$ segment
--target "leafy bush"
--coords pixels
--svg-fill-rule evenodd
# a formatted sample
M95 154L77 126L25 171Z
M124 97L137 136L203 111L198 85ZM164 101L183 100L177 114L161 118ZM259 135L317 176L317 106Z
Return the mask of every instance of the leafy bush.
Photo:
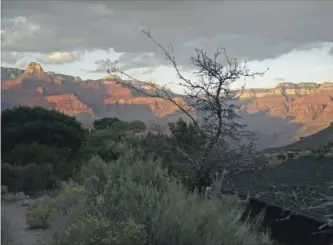
M41 204L31 209L27 214L26 221L29 227L29 228L34 229L40 229L38 228L44 229L48 228L50 226L50 222L49 219L52 213L52 207L50 204L46 203L42 204Z
M136 132L141 132L147 129L146 124L141 121L137 120L133 121L128 123L128 129L133 131Z
M93 124L94 129L97 130L109 128L111 127L119 129L123 129L123 131L126 127L126 123L117 118L110 118L104 117L106 118L99 119L94 121Z
M64 188L56 195L51 199L51 204L54 210L55 209L58 213L60 212L65 213L65 214L70 211L71 207L78 204L84 197L84 188L81 186L74 184L70 185L69 185Z
M7 185L10 192L17 192L22 191L28 194L32 194L37 191L52 188L55 184L57 179L54 173L53 168L51 164L44 164L40 165L34 164L29 164L25 166L19 166L11 165L3 162L1 166L1 170L2 184Z
M141 121L137 120L130 122L126 122L121 120L117 118L105 118L107 117L94 121L93 126L95 130L99 130L108 128L111 129L116 132L118 131L122 131L122 132L126 131L130 131L139 132L146 130L146 124Z
M29 205L29 211L26 218L27 223L31 229L41 228L45 229L49 227L52 219L56 219L57 217L68 213L72 207L78 204L82 199L84 194L84 190L81 186L75 185L69 185L65 187L58 193L50 199L48 198L43 198L43 197L32 202L32 205Z
M138 145L138 140L134 138L129 135L124 131L115 131L111 128L104 128L106 129L97 130L93 131L87 138L82 148L79 153L79 160L84 162L89 160L92 156L96 155L103 159L103 160L108 161L117 160L120 155L127 151L128 147L132 145Z
M24 166L30 163L41 164L48 163L52 163L55 165L61 162L65 162L69 154L68 149L61 149L40 144L36 143L23 143L15 146L11 152L7 154L6 158L4 159L7 163Z
M77 244L84 245L96 244L100 244L127 245L144 245L145 243L146 234L143 226L137 224L131 220L122 221L117 223L113 225L105 218L91 215L87 215L82 218L78 219L75 223L69 226L64 234L60 239L56 234L55 239L57 245L73 245Z
M223 196L209 200L204 200L195 193L189 194L183 186L162 167L159 162L154 161L152 157L142 157L136 150L128 149L126 154L121 155L116 161L107 164L97 157L93 158L83 169L85 196L85 210L90 216L79 223L74 222L68 226L66 235L58 234L58 243L65 245L72 243L77 244L91 244L92 240L100 239L94 244L104 244L109 241L105 244L141 244L174 245L191 244L195 245L216 244L241 245L271 244L266 234L258 233L250 223L241 223L240 218L244 209L244 203L233 197ZM115 242L117 237L123 237L120 243ZM114 231L108 234L106 230ZM112 238L113 243L108 240Z
M15 108L2 111L1 121L2 125L2 133L1 138L2 140L1 149L4 156L13 150L15 146L24 143L30 143L34 142L52 147L66 148L70 150L71 154L74 154L80 147L85 136L86 132L81 125L75 118L53 110L49 110L39 107L32 107L34 108L20 106Z
M67 228L65 233L60 237L55 236L55 244L62 245L80 245L101 244L109 244L107 243L111 238L111 226L107 219L100 217L93 216L87 215L77 220Z
M57 179L64 180L68 179L72 174L75 167L73 159L84 140L86 133L81 124L75 118L53 110L49 110L39 107L21 107L23 106L2 111L1 121L2 125L1 146L2 159L13 166L2 166L2 169L5 173L1 175L6 184L11 191L26 191L33 192L37 190L52 188Z
M146 244L146 238L147 236L144 225L140 225L136 224L133 220L129 219L126 219L128 220L118 222L113 228L113 233L112 237L113 243L111 244L120 245L142 245Z

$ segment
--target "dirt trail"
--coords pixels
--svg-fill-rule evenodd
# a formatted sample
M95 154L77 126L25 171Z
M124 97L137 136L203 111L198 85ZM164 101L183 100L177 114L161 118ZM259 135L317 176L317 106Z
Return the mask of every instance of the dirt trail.
M1 204L1 214L3 218L7 221L8 228L8 232L9 232L12 239L11 245L33 245L50 244L46 240L42 230L29 230L26 224L26 219L27 207L21 205L22 201L7 202L3 201Z

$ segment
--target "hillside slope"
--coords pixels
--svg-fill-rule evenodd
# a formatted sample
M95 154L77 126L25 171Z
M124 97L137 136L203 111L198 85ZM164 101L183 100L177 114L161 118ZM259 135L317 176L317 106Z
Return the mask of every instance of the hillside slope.
M311 135L323 129L328 127L333 120L333 83L324 83L320 84L312 83L301 83L297 84L291 83L282 83L271 89L251 89L239 92L243 115L251 120L247 120L250 128L260 134L262 139L260 142L262 148L266 148L277 147L290 144L298 140L302 137Z
M303 137L298 141L289 145L288 145L281 147L271 149L267 149L266 152L273 152L288 151L299 150L303 151L312 150L316 149L322 145L327 143L331 140L333 140L333 122L330 126L312 135L305 137Z
M178 108L170 102L141 95L133 89L126 87L119 83L117 76L110 76L97 80L82 80L78 77L69 76L50 72L45 72L40 64L31 62L25 70L9 68L1 68L1 77L2 109L11 108L17 105L21 105L32 106L36 105L51 109L53 108L57 110L76 117L83 122L87 126L91 125L94 119L105 117L117 117L123 120L143 120L148 126L157 124L166 126L167 122L176 120L184 115L173 116L178 112ZM186 105L182 97L171 93L179 103ZM142 88L146 90L152 89L146 86ZM140 84L135 85L140 87Z
M17 105L32 106L36 105L51 109L56 109L70 115L75 116L87 126L91 126L94 119L105 117L117 117L123 120L143 120L150 128L158 125L167 132L167 123L176 120L180 117L188 121L188 118L181 114L176 106L169 102L144 95L133 89L126 87L120 83L117 76L110 76L97 80L83 80L79 77L70 76L43 70L40 64L31 62L25 70L1 67L1 91L2 99L1 103L2 109L11 108ZM260 137L258 144L259 149L278 147L290 144L297 141L302 137L311 135L329 126L333 119L333 83L316 84L312 83L281 83L276 88L268 89L248 89L244 91L238 91L240 99L236 102L241 106L239 111L250 130L256 132ZM172 96L186 107L186 100L184 96L175 94L169 91ZM135 86L150 92L153 88L136 82Z

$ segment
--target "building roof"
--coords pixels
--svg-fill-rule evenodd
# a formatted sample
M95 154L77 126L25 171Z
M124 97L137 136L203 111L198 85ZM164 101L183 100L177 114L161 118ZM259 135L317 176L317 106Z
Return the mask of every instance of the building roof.
M247 195L250 197L292 212L292 213L306 216L322 222L326 221L326 215L333 214L333 207L327 208L314 208L311 206L318 206L318 200L322 198L324 194L333 196L333 190L329 187L333 182L333 158L329 158L317 159L310 156L298 158L294 160L290 159L278 165L270 167L260 171L254 172L245 172L232 176L228 176L223 187L227 190L243 195Z

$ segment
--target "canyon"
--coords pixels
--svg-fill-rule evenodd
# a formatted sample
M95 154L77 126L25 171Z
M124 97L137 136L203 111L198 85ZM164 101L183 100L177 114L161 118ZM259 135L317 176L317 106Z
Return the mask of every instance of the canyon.
M112 75L96 80L83 80L79 77L64 75L44 70L39 63L31 62L25 70L1 67L1 102L2 110L20 105L29 106L41 106L48 109L54 109L75 117L87 127L91 127L94 120L103 117L117 117L125 121L140 120L145 122L150 129L158 127L168 132L167 124L176 120L180 117L187 121L188 119L185 115L179 112L179 108L170 102L162 99L149 97L132 88L124 86L116 75ZM238 98L237 103L240 107L239 111L248 128L259 134L258 148L265 148L283 146L294 142L305 136L311 135L329 126L333 119L333 83L280 83L275 88L267 89L246 89L242 91L236 91ZM171 96L180 104L185 107L187 106L186 98L182 95L175 94L170 91ZM135 84L148 93L152 91L152 87L139 83ZM194 110L190 113L195 115Z

